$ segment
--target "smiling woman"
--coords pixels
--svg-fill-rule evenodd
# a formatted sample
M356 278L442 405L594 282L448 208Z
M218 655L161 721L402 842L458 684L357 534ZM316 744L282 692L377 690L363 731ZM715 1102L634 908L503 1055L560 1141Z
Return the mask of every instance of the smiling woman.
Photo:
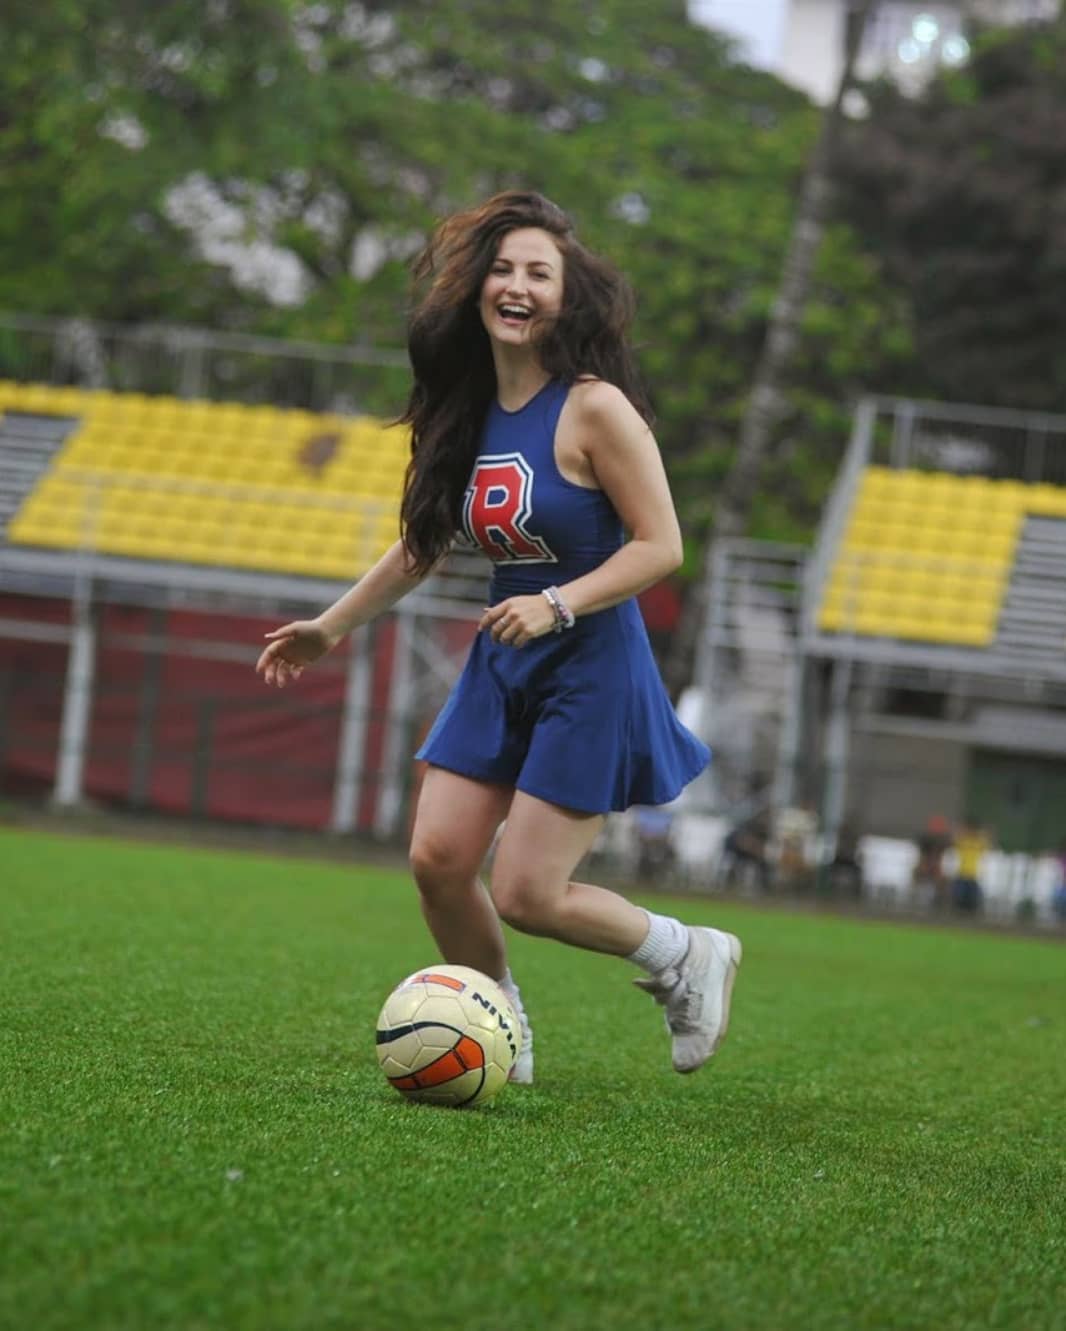
M488 333L504 345L522 345L541 328L551 323L561 308L563 292L563 258L556 244L546 232L533 228L525 228L504 235L482 288L480 302L481 319Z
M275 629L257 667L267 682L283 687L354 628L383 612L427 575L457 540L481 549L494 564L489 602L461 677L417 756L427 762L412 835L411 862L427 923L445 961L482 971L503 985L523 1024L523 1045L511 1079L532 1081L532 1032L508 965L500 918L520 930L629 960L648 973L634 982L663 1005L677 1072L691 1072L708 1060L725 1036L741 947L734 935L646 912L613 892L571 878L611 810L672 801L709 761L705 746L680 725L662 685L634 597L680 565L681 539L673 502L625 337L633 308L629 287L611 266L581 246L565 213L542 196L513 190L443 222L415 267L422 290L408 333L414 381L405 418L412 428L412 450L401 511L402 538L357 585L318 618ZM477 876L501 826L489 892Z
M402 509L405 543L417 572L426 573L449 549L459 522L463 496L477 455L486 414L494 399L512 407L548 378L572 384L587 376L615 385L645 421L651 414L624 339L634 311L631 289L619 273L580 243L566 214L543 196L513 191L443 221L415 265L415 280L424 290L410 323L408 345L416 383L404 418L412 427L413 448ZM503 303L530 311L524 322L501 315ZM512 366L520 378L512 384Z

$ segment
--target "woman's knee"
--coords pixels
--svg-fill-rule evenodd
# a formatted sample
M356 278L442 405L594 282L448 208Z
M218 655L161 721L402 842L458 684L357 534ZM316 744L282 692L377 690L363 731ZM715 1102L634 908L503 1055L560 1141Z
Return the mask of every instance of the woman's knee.
M481 864L460 839L439 833L421 835L416 832L409 850L409 864L416 883L424 894L447 889L452 886L468 884L477 874Z
M493 875L492 892L497 912L506 923L520 932L535 934L545 934L553 932L551 927L556 915L554 894L545 890L545 884L530 874L518 872Z

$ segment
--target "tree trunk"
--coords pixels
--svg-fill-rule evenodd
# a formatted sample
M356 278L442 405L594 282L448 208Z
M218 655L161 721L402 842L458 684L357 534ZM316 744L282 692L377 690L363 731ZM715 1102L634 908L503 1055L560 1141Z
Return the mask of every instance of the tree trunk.
M811 289L813 270L829 215L835 152L843 121L843 101L854 80L854 69L865 25L878 0L859 0L849 14L843 69L834 101L824 113L819 137L807 167L779 286L739 436L735 456L714 508L711 534L701 556L701 576L689 593L666 668L667 682L675 693L690 680L698 638L706 619L712 574L713 542L742 536L747 528L753 502L776 427L787 410L786 379L800 335L801 320Z

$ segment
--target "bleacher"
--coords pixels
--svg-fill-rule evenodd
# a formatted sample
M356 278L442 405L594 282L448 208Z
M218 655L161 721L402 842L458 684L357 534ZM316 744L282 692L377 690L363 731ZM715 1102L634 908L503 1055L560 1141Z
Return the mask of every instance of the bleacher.
M826 576L817 615L820 632L876 637L928 644L984 648L998 639L1022 540L1030 519L1066 519L1066 487L869 465L862 473Z
M14 458L3 478L6 539L12 546L54 550L88 550L131 558L335 578L357 577L379 557L398 536L398 508L408 451L407 432L375 420L276 408L0 381L0 444L7 459Z

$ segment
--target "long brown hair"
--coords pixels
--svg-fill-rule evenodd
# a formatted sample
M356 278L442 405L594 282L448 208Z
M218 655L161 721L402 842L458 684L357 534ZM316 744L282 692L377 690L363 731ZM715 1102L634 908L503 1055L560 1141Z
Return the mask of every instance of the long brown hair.
M628 282L608 263L579 244L569 217L552 202L535 192L507 191L443 221L414 263L415 290L425 289L409 320L408 348L415 381L401 422L411 425L411 458L407 468L401 511L401 533L414 571L425 574L448 549L460 524L462 499L475 462L481 429L497 387L491 346L480 316L480 292L505 234L521 228L539 228L550 234L563 257L563 298L558 317L533 331L541 364L550 377L569 384L586 375L617 385L647 421L652 417L625 338L635 306Z

